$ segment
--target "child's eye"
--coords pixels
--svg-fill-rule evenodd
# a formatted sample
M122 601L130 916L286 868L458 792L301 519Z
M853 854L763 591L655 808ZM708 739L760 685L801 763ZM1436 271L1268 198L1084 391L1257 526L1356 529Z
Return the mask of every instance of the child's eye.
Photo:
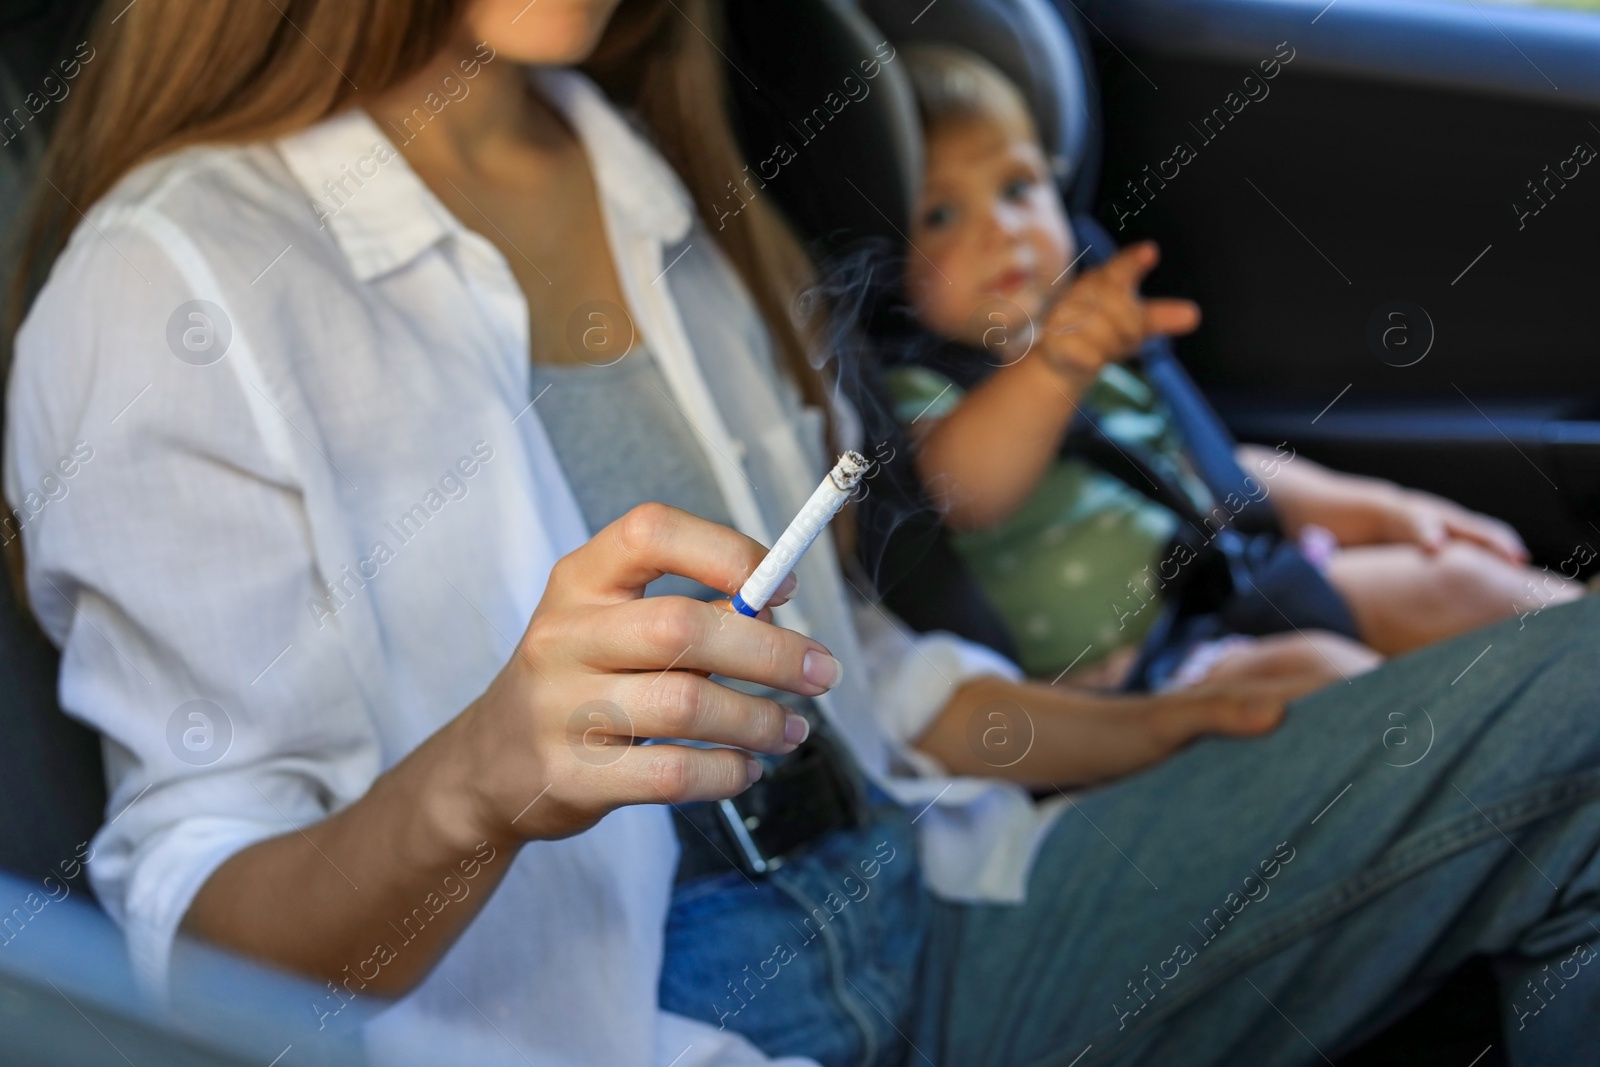
M1035 184L1034 179L1027 177L1021 177L1008 180L1002 188L1002 197L1009 202L1017 202L1026 198L1031 192Z
M930 207L921 215L921 223L924 228L933 229L941 228L950 224L955 220L955 209L948 205L941 204Z

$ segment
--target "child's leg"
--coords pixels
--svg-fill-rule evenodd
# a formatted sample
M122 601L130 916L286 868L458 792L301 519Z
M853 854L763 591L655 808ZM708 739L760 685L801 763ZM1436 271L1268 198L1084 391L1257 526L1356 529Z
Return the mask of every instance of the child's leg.
M1337 551L1328 564L1328 578L1348 603L1365 643L1387 655L1401 654L1507 617L1537 611L1576 599L1583 594L1583 587L1552 572L1515 565L1473 543L1454 540L1432 555L1413 545L1356 546Z

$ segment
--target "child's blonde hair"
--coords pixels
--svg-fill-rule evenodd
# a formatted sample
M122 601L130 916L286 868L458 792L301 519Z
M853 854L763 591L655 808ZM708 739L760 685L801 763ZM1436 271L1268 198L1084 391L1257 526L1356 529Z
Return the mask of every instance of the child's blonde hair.
M1010 126L1037 140L1037 132L1031 111L1019 88L992 64L972 52L952 46L919 44L905 47L903 54L916 97L920 120L927 134L944 127L974 121L990 121Z

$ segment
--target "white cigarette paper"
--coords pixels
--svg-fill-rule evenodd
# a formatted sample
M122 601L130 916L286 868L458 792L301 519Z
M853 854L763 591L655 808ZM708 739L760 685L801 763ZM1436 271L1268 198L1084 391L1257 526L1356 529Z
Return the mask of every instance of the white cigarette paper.
M800 558L843 506L866 473L869 464L861 454L851 451L842 455L730 603L734 611L754 617L769 601L777 589L793 570Z

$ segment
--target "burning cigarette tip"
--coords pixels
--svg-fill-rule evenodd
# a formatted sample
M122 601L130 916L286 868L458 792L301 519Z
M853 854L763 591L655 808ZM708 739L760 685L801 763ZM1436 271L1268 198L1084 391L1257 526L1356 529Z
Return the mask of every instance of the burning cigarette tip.
M830 473L830 478L839 489L846 492L852 491L856 487L867 472L869 465L865 457L856 451L846 451L839 459Z

